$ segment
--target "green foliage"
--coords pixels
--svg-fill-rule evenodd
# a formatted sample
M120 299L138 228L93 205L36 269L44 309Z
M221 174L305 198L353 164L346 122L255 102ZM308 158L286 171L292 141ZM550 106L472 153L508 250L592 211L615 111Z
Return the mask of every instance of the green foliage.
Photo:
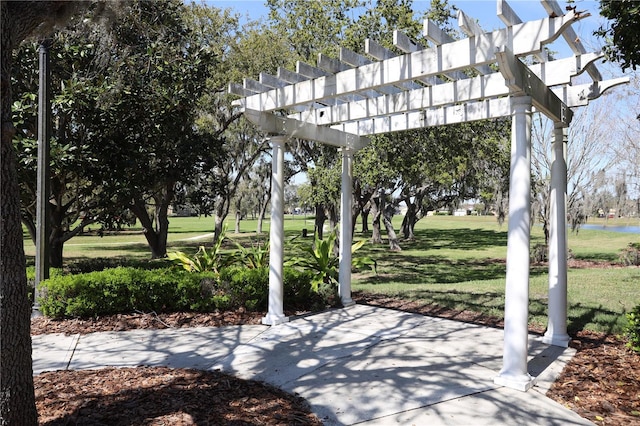
M269 240L263 240L265 241L253 243L250 248L246 248L239 243L235 243L237 249L233 256L236 263L238 263L250 269L252 269L268 267L269 263L269 250L270 252Z
M317 292L322 284L328 284L337 287L338 283L339 269L339 258L335 256L333 251L337 233L333 232L325 239L320 239L316 232L314 242L312 246L303 246L302 250L310 256L299 257L295 257L286 262L287 265L297 266L314 272L314 276L312 280L312 288Z
M621 61L623 70L630 67L635 70L636 66L640 64L640 2L633 0L600 0L600 7L601 9L600 14L609 20L605 26L601 26L594 34L606 38L607 44L604 49L610 59L616 61Z
M168 259L181 266L187 271L192 272L213 272L219 275L220 268L228 264L229 260L223 257L221 249L223 242L225 238L226 228L224 228L222 233L218 236L214 244L209 250L204 246L200 246L197 252L191 256L181 251L169 252L167 255Z
M374 274L377 274L377 261L371 257L365 256L352 257L352 268L358 270L367 268L371 269ZM358 250L366 244L366 240L362 240L352 245L351 251L352 255Z
M353 23L351 16L354 8L361 5L359 0L317 0L313 1L301 0L267 0L266 5L270 10L269 19L271 24L289 43L297 59L309 62L319 53L327 54L336 58L337 46L339 46L346 28Z
M301 310L309 309L313 311L323 309L327 306L334 306L337 300L334 292L322 292L314 291L312 283L314 275L310 270L302 271L294 268L284 267L284 309Z
M220 287L227 297L227 303L231 306L243 306L249 310L265 310L267 305L269 281L268 268L263 267L250 269L239 267L225 268L220 276Z
M621 251L619 257L619 261L626 266L640 266L640 243L629 243L627 247Z
M625 328L625 332L629 340L627 346L634 351L640 353L640 304L633 308L633 310L626 314L627 320L627 324Z
M295 257L286 262L287 265L296 266L306 269L314 273L311 283L314 291L321 293L330 289L337 289L339 282L339 258L334 253L334 247L337 237L336 232L332 231L325 239L320 239L316 232L314 242L311 246L303 246L302 249L308 256L300 257ZM367 257L362 258L352 258L352 267L354 264L358 267L370 266L375 272L376 268L376 261ZM363 240L352 245L351 252L354 253L364 245L365 241Z
M41 283L41 308L44 315L55 318L76 317L90 317L138 311L172 312L177 311L196 311L205 312L243 308L249 310L266 310L269 285L269 270L265 267L250 269L242 267L222 268L218 276L210 272L197 273L171 268L148 270L133 268L119 267L102 271L71 275L57 275ZM314 291L311 283L312 274L285 267L284 279L285 309L322 309L332 301Z
M54 318L73 317L87 317L137 311L153 311L160 312L167 311L190 310L201 302L200 284L203 279L212 278L212 274L192 274L172 269L147 270L132 268L119 267L102 271L81 274L56 276L42 282L40 286L41 296L40 302L42 311L46 315Z

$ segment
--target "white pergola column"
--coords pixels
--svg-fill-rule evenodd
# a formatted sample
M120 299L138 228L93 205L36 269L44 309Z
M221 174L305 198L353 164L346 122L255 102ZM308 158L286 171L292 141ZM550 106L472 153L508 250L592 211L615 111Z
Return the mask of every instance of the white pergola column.
M507 252L505 304L503 367L494 383L523 391L526 391L534 385L534 380L528 373L527 365L528 347L529 266L530 262L530 211L531 189L531 115L532 99L526 95L511 98L512 120L512 132L509 201L508 235Z
M555 123L552 150L550 203L549 267L548 327L543 339L544 343L557 346L568 347L570 338L567 332L567 245L566 212L567 173L566 156L566 147L568 128L561 123Z
M339 293L343 307L351 306L355 304L351 297L351 274L352 256L351 252L352 242L352 173L353 151L348 148L342 148L342 170L341 193L341 210L340 233L339 260Z
M272 149L272 167L271 180L272 184L271 203L270 232L269 284L268 313L262 320L262 324L269 325L276 325L287 322L289 318L284 315L283 304L283 268L284 246L284 153L286 136L277 135L271 137Z

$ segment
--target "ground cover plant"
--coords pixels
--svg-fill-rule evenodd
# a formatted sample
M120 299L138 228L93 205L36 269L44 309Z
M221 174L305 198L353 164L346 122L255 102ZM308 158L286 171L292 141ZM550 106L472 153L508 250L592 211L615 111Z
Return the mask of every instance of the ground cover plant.
M569 330L578 353L551 391L551 397L598 424L631 424L639 419L640 371L640 356L625 346L631 341L625 337L628 315L639 302L640 269L635 266L624 267L619 261L620 254L629 244L638 242L638 235L586 229L569 234L569 247L573 254L569 271ZM356 301L496 326L500 326L504 308L504 285L507 227L498 225L494 218L476 217L458 218L440 216L423 219L416 228L416 241L402 241L402 252L389 252L386 246L364 245L358 252L377 261L377 275L364 270L354 274L353 287ZM259 323L262 313L241 308L213 314L142 312L60 321L41 319L32 324L33 332L77 332L154 327ZM103 269L114 266L127 266L127 262L145 263L134 244L129 244L119 236L89 234L79 239L81 245L68 247L66 270L87 272L93 266ZM212 243L210 224L198 218L172 218L172 224L185 230L169 237L170 249L195 253L199 245ZM530 331L544 332L548 289L547 264L540 263L531 265L530 296ZM222 250L229 253L237 249L234 241L248 248L260 237L253 234L254 224L246 220L241 228L246 232L230 235L234 240L223 244ZM291 216L284 222L287 238L301 239L301 229L312 227L312 219ZM295 245L287 244L285 248L285 259L301 255ZM541 228L533 226L532 247L543 241ZM354 240L367 239L357 232ZM112 236L119 239L110 246ZM99 254L101 259L92 259L93 254ZM305 241L312 243L311 235Z

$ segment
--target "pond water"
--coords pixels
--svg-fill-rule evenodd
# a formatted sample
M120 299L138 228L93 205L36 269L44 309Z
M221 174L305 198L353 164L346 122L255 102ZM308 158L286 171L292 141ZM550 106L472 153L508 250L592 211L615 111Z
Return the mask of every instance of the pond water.
M594 230L601 230L613 232L628 233L640 233L640 226L611 226L591 224L584 224L580 226L581 229Z

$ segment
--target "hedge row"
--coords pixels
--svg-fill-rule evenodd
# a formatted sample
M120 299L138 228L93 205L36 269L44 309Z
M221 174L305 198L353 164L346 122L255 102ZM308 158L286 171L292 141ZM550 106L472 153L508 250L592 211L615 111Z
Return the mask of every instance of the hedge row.
M235 267L222 270L219 277L212 273L193 273L173 268L149 270L130 267L118 267L101 271L69 275L57 275L40 283L40 300L41 311L51 318L89 317L138 311L147 312L165 312L188 311L208 312L244 307L249 310L266 310L268 295L268 268L250 269ZM285 309L319 309L326 305L327 299L311 290L311 273L285 268L284 281Z

